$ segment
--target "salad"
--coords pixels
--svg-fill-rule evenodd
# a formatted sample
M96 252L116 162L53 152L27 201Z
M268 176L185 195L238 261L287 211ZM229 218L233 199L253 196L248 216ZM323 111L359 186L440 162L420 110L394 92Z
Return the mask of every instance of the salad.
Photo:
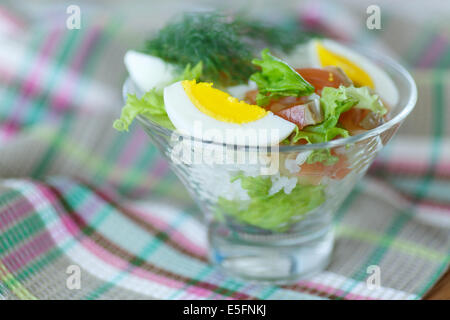
M218 134L210 137L214 142L249 146L300 145L322 143L355 135L376 128L388 120L390 108L398 102L398 92L390 76L362 54L335 41L317 37L291 26L273 25L240 17L231 18L215 13L191 13L164 27L138 51L130 50L125 54L124 61L131 80L142 94L129 94L119 119L114 122L114 128L125 132L138 115L162 127L201 139L205 130L213 130ZM280 170L274 175L259 175L237 166L217 179L221 180L220 190L211 191L212 210L250 226L273 231L282 231L325 204L332 181L340 181L351 175L353 169L350 164L351 151L339 149L318 149L293 155L281 154ZM253 130L266 130L277 134L258 135L258 139L243 139L243 133ZM193 167L191 179L206 185L211 178L205 173L196 173ZM343 148L351 150L352 145ZM198 131L198 123L203 129Z

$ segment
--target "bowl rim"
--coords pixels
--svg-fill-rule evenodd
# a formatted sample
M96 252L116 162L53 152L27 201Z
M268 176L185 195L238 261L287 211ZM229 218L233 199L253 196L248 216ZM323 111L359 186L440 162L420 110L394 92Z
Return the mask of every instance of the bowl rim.
M233 144L220 143L208 140L203 140L192 136L186 135L164 127L151 120L140 115L135 118L145 127L153 128L162 133L169 136L173 134L184 139L190 139L193 141L204 144L222 146L250 150L257 150L261 148L270 148L277 147L280 152L299 151L303 151L319 149L325 149L343 146L356 143L371 137L377 136L403 121L409 115L416 105L417 99L417 87L413 78L409 72L405 68L392 58L384 54L380 54L358 45L346 45L356 50L373 61L382 63L401 75L406 81L410 94L406 102L403 106L397 104L394 108L402 108L394 117L383 124L377 127L361 133L351 136L345 138L341 138L322 143L315 143L300 145L287 145L259 146L253 146ZM122 91L124 100L126 100L127 94L130 93L129 88L132 85L136 86L128 76L123 85Z

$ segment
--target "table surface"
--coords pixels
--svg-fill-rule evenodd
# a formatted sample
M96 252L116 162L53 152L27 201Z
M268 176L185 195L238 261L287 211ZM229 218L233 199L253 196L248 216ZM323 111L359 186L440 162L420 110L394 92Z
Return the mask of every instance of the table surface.
M436 284L426 295L424 298L428 300L450 300L450 268L444 275Z

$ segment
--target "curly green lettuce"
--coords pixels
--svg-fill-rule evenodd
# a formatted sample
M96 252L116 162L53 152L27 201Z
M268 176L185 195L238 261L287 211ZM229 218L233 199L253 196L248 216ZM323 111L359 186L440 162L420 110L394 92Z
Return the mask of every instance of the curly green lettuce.
M203 73L203 65L202 61L200 61L193 67L190 66L192 65L188 63L181 74L179 76L172 80L172 83L184 80L187 80L200 79Z
M304 128L296 133L295 142L302 138L306 140L310 143L320 143L329 141L338 136L346 137L350 134L346 130L337 126L341 114L349 110L358 103L357 99L346 94L345 87L342 87L338 89L330 87L324 87L322 93L320 100L321 107L324 115L324 121L320 124L308 126Z
M360 109L366 109L370 110L380 116L384 116L387 112L387 108L383 104L377 94L373 94L368 87L361 87L357 88L353 86L345 87L342 86L338 89L342 91L348 96L359 101L354 107Z
M122 109L120 118L113 123L114 128L119 131L128 131L129 127L137 115L142 115L162 126L170 129L174 129L174 127L166 113L162 91L154 89L152 89L145 93L140 99L134 94L128 94L126 104Z
M142 115L156 123L166 128L174 130L175 128L169 118L165 109L163 94L163 90L151 89L143 95L140 99L134 94L128 94L127 97L126 104L122 109L120 118L113 123L114 128L119 131L127 131L132 122L138 115ZM197 63L193 68L189 63L185 68L181 74L173 79L170 83L186 80L199 79L202 74L202 62Z
M232 181L240 179L242 188L247 191L250 198L248 205L243 209L241 201L230 200L220 197L218 201L218 206L221 212L232 216L240 221L256 227L277 232L287 230L291 224L303 218L302 216L320 206L325 200L324 187L320 185L316 186L312 185L301 185L297 184L290 194L287 194L282 190L272 195L268 195L272 185L270 177L264 176L252 177L239 174Z
M339 161L339 157L336 156L331 153L330 149L317 149L312 152L308 157L305 162L308 164L313 164L317 162L323 163L323 164L327 166L331 166L335 164Z
M268 49L266 49L261 52L261 60L253 59L252 63L260 67L261 71L251 75L250 79L256 83L258 87L258 94L256 98L257 105L263 106L267 105L271 100L280 98L284 96L293 96L298 97L312 94L314 91L314 87L307 82L304 78L285 62L271 55Z

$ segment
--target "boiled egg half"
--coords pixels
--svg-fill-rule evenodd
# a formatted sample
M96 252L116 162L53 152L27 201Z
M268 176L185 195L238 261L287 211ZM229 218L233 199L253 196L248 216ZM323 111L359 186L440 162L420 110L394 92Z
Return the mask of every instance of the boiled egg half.
M376 64L369 59L355 51L335 41L327 39L317 39L310 41L307 45L307 50L310 64L314 67L322 68L328 66L335 66L341 68L345 73L353 82L355 86L360 87L365 86L369 87L375 91L387 105L392 107L397 104L399 97L398 91L394 83L388 74Z
M131 50L129 50L124 57L124 62L131 78L136 85L144 92L151 90L153 88L161 89L175 78L176 74L176 68L171 64L166 62L161 58Z
M212 141L220 143L254 146L265 146L276 145L289 136L295 128L295 124L281 118L259 106L249 104L234 97L225 92L213 87L212 83L200 82L193 80L183 80L164 88L164 100L166 111L173 125L182 133L199 139Z

